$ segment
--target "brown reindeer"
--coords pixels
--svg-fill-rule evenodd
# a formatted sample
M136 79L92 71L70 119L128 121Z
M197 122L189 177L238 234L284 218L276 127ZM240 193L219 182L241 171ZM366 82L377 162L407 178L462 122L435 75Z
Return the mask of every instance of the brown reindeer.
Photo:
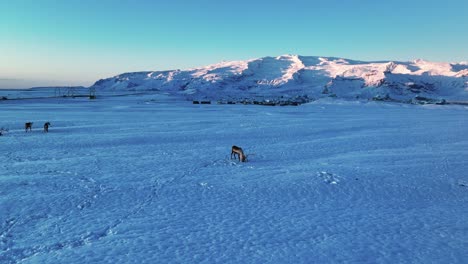
M27 132L29 128L29 131L32 131L32 128L33 122L29 122L25 123L25 131Z
M44 132L47 133L48 133L48 129L51 124L49 123L51 122L46 122L44 125Z
M242 148L239 147L234 145L233 147L232 145L231 158L232 159L234 155L234 158L236 158L236 154L237 154L240 162L245 162L246 160L246 156L243 151Z

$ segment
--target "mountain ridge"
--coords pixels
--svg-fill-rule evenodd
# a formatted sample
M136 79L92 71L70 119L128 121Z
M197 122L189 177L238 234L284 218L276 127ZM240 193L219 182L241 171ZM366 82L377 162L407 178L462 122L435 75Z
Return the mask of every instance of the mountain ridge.
M308 56L292 55L287 54L274 57L269 57L239 61L226 61L201 67L179 70L130 72L97 81L91 88L103 90L160 91L192 98L197 97L216 99L230 98L290 96L307 95L314 98L330 96L344 98L358 98L362 99L383 98L392 98L398 100L408 100L416 96L437 99L464 100L468 99L468 64L464 62L456 63L432 62L420 59L407 62L395 61L382 61L370 62L333 57Z

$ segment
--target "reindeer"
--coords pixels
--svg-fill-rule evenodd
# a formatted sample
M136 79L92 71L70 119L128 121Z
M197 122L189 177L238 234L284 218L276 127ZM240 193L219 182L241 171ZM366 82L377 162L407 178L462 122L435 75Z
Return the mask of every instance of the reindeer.
M48 129L51 124L49 123L51 122L46 122L44 125L44 132L47 133L48 133Z
M32 128L33 122L29 122L25 123L25 130L27 133L28 129L32 132Z
M242 148L239 147L234 145L233 147L232 145L231 158L232 159L234 155L234 158L236 158L236 154L237 154L240 162L245 162L246 160L246 156L243 151Z

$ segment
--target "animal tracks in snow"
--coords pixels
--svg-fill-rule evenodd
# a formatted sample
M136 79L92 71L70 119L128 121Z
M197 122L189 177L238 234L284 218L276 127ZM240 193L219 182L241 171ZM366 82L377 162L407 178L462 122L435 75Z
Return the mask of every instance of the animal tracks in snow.
M340 181L340 180L337 175L331 173L326 171L319 171L321 172L317 172L317 176L318 176L323 179L323 181L329 184L334 185L338 184Z
M200 169L202 169L210 167L214 167L231 166L239 167L243 165L245 165L244 164L234 159L230 159L228 156L226 159L221 159L215 160L211 162L206 163L202 165L201 165ZM248 166L249 168L253 168L252 166Z
M199 186L205 189L209 189L208 190L213 188L213 185L210 184L206 182L201 182L200 181Z
M468 187L468 181L460 180L458 182L458 186L463 187Z

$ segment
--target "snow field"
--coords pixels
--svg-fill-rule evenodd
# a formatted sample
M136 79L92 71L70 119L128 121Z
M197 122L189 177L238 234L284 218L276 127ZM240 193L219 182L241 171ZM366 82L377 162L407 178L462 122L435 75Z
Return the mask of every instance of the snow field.
M1 125L11 130L1 138L0 192L0 263L337 263L403 263L464 263L468 260L467 245L467 184L468 130L467 108L439 106L435 107L331 101L320 101L298 107L276 107L233 105L193 105L188 102L168 102L162 97L146 95L89 101L80 99L64 100L1 102ZM241 146L248 155L248 162L242 163L229 159L231 145ZM34 121L33 133L25 133L22 126L27 121ZM40 131L44 121L51 121L50 133L45 134Z

